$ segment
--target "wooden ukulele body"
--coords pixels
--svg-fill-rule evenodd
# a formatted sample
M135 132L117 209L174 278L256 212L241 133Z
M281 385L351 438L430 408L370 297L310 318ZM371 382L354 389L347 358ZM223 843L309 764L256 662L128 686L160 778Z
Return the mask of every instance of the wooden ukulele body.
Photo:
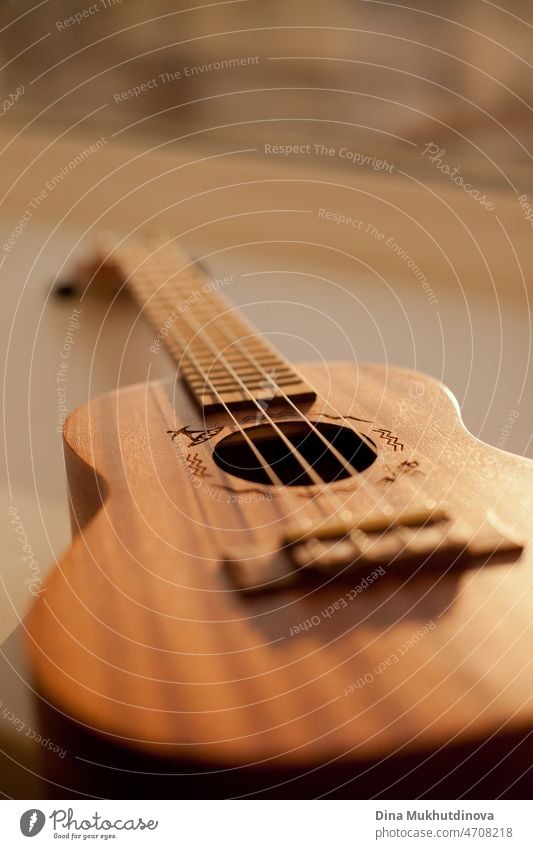
M533 622L533 582L528 548L518 562L483 565L442 574L420 572L397 580L378 572L352 580L243 597L233 585L223 562L276 546L286 523L286 506L274 488L225 473L213 460L213 448L235 428L225 411L203 416L179 381L133 386L96 399L70 416L65 427L65 452L75 534L72 545L52 573L27 622L27 644L39 690L50 703L87 730L132 753L208 771L240 770L245 784L250 770L268 775L330 775L312 791L328 790L380 764L390 764L379 780L384 792L393 761L414 758L426 767L427 787L436 779L434 756L443 751L463 752L470 770L476 751L487 761L487 742L523 741L533 727L532 682L530 669ZM383 367L339 364L300 369L322 396L304 411L314 422L341 422L372 440L378 458L368 469L333 486L356 514L367 515L378 498L400 507L411 499L429 498L477 528L491 514L519 539L527 541L533 530L531 482L533 463L483 445L464 430L455 401L440 383L416 373ZM291 503L306 505L310 491L291 486ZM255 410L236 411L238 421L253 426ZM291 419L290 409L272 411L279 421ZM521 742L522 757L531 758Z

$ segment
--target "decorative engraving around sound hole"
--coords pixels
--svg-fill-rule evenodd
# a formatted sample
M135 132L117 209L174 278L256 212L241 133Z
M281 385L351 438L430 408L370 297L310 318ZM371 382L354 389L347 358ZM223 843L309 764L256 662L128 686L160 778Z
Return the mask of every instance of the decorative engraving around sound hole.
M232 433L220 441L215 448L213 456L217 465L225 471L242 479L263 484L272 484L273 480L269 473L269 468L286 486L306 486L314 483L309 473L310 466L325 484L344 479L367 469L375 460L377 456L374 443L349 428L322 422L307 423L303 421L281 421L276 424L290 443L290 448L271 424L262 424L245 429L246 436L241 432ZM250 440L264 459L264 464L251 447ZM297 456L296 451L302 456L303 464Z

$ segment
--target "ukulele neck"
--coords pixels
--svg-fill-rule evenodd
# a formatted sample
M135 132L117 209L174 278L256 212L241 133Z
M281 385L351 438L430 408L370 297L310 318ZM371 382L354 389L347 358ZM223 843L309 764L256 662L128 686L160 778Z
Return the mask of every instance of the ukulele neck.
M317 395L296 370L217 290L217 286L167 235L154 239L142 239L105 250L102 261L107 265L112 265L133 295L156 334L152 350L166 348L195 399L204 412L226 409L291 402L297 404L314 401Z

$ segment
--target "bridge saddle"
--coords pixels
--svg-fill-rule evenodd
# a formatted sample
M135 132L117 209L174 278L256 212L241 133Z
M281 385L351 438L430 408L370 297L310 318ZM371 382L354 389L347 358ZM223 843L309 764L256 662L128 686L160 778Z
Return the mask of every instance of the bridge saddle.
M430 509L369 518L359 522L334 518L304 523L289 528L283 540L283 547L275 553L241 552L242 558L227 560L227 567L233 582L239 590L248 593L280 589L304 580L331 578L353 581L365 576L378 566L382 566L390 577L405 578L408 574L422 573L430 569L445 572L505 558L518 559L524 547L499 531L488 518L477 531L464 521L453 518L441 509Z

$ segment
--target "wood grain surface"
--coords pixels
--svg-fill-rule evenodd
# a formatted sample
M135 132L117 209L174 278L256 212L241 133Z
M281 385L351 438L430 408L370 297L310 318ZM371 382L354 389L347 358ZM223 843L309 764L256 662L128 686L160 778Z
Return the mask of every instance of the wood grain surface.
M354 768L368 759L482 742L492 737L529 729L532 723L530 661L533 597L530 554L513 564L487 565L444 575L419 573L404 580L378 579L342 606L350 587L336 583L311 591L303 588L251 598L239 596L229 580L222 561L255 547L276 545L287 522L286 505L270 486L253 485L221 471L212 460L213 445L232 429L224 413L202 417L179 382L141 385L98 398L68 418L65 437L76 536L27 620L27 645L40 690L67 716L113 741L147 753L196 764L288 766L301 771L340 759ZM390 368L339 364L329 367L307 366L301 371L320 396L309 412L316 421L346 415L356 431L371 434L379 450L376 462L359 476L335 485L357 515L367 515L381 498L397 507L431 497L478 528L489 511L516 537L527 540L531 533L531 463L485 446L464 431L454 399L438 382L415 373ZM223 428L210 439L193 445L188 431ZM294 503L309 504L304 490ZM297 629L306 620L317 625Z

